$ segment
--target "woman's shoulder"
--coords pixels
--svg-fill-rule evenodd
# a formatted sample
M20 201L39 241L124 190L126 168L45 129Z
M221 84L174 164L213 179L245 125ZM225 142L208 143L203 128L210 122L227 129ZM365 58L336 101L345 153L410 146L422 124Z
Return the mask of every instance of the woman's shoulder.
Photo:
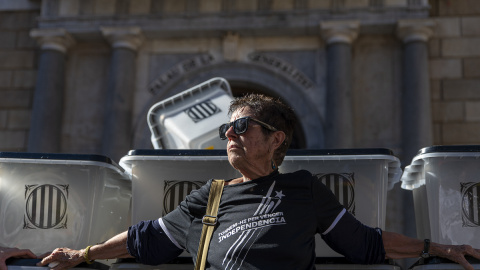
M280 180L291 185L300 185L311 186L312 182L317 178L312 175L312 173L306 170L297 170L299 171L281 173L279 176L279 180Z
M194 201L198 200L202 201L208 199L209 191L213 181L215 180L213 179L209 179L202 185L197 189L193 189L185 198L186 201Z
M301 169L303 170L299 170L292 172L286 172L281 174L282 176L287 178L290 177L310 179L313 177L312 173L307 170Z

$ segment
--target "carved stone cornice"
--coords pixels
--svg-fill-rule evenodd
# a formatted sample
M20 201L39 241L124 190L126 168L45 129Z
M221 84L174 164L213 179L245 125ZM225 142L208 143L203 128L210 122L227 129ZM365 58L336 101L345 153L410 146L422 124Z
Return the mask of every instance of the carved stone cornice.
M144 36L140 27L101 27L100 29L103 35L109 42L113 48L123 48L130 49L134 51L137 51L139 47L140 47L144 40Z
M346 43L351 44L358 36L359 29L360 25L360 21L329 21L320 23L321 35L327 44L340 43Z
M427 42L434 33L434 27L436 26L435 22L431 20L419 19L411 19L409 20L402 20L398 21L397 26L397 34L398 38L402 40L404 44L407 43L416 41Z
M47 29L32 29L30 32L30 36L36 40L40 45L42 50L47 50L49 49L58 51L64 53L66 53L69 47L75 44L75 40L65 29L61 28L49 28Z

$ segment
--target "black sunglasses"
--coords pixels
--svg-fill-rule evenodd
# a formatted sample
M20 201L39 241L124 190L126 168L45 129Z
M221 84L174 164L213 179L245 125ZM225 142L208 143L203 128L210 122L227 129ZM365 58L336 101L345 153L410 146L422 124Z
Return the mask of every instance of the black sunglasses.
M233 130L235 134L239 135L244 133L247 131L249 123L250 120L255 122L257 123L268 130L273 131L278 131L276 128L270 125L259 120L255 119L251 117L243 117L235 120L235 121L224 124L219 127L219 133L220 139L224 140L227 139L226 133L228 129L232 126L233 126Z

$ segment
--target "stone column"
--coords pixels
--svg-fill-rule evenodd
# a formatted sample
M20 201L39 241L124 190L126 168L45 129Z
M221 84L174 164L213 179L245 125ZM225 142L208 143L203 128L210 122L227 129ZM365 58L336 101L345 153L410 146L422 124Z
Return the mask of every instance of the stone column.
M403 164L409 164L420 148L431 146L433 142L432 135L432 124L430 94L428 55L428 48L427 41L432 36L434 23L428 20L403 20L398 22L397 34L404 44L403 53L403 76L402 99L402 143L403 155L402 153Z
M353 147L353 140L352 97L351 89L352 73L351 45L358 35L359 25L358 21L334 21L321 23L321 33L323 38L327 44L327 95L326 132L326 140L325 144L327 148L349 148Z
M412 159L421 148L432 145L432 124L429 80L428 49L427 42L433 33L433 22L426 20L403 20L398 22L397 29L398 36L402 41L404 45L403 50L403 76L402 99L402 155L401 159L404 166L409 165ZM402 190L398 185L393 191L397 192L396 197L399 208L403 208L402 215L403 222L396 222L402 225L403 234L412 237L417 237L416 230L413 196L411 191ZM404 259L404 268L415 263L416 259Z
M139 27L103 27L101 30L103 35L109 42L113 49L111 57L107 94L104 119L104 127L102 145L102 153L117 161L123 156L126 155L131 146L133 98L135 86L136 64L136 53L143 41L143 36Z
M65 73L65 57L68 47L74 44L74 39L63 29L33 29L30 33L31 37L37 40L41 48L36 85L34 95L29 137L27 148L29 152L59 152L61 149L61 136L64 95Z

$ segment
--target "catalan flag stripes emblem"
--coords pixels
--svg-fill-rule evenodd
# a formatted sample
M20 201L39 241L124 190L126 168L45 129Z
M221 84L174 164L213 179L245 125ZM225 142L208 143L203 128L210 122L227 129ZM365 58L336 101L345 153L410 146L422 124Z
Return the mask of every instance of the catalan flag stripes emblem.
M183 111L196 123L199 122L213 115L221 112L220 108L219 108L210 100L208 100L197 104Z
M354 173L320 173L315 175L324 185L332 191L342 205L353 215L355 215L355 194L354 187L355 189L354 177Z
M163 215L167 214L175 209L185 198L192 191L200 188L206 182L198 181L165 181L164 195L163 206Z
M68 185L56 185L47 184L43 185L25 185L25 199L26 201L25 208L24 229L52 229L50 228L58 229L67 228L67 209Z
M480 226L480 183L469 182L467 183L461 183L462 205L462 211L463 227L476 227Z

